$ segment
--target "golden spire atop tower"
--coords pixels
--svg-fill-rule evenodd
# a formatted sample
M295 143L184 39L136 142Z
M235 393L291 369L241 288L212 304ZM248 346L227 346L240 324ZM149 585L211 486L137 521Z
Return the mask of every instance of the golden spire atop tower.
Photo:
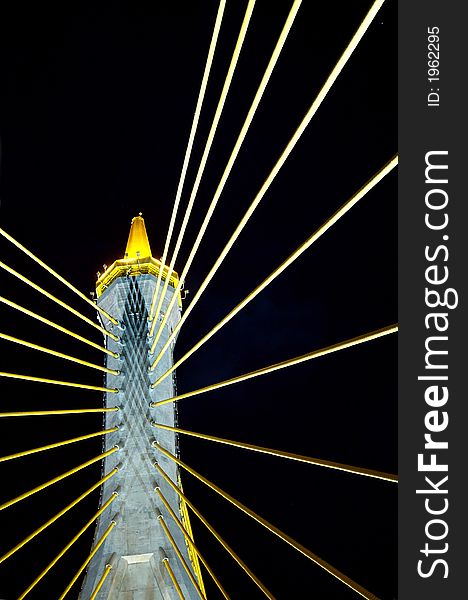
M143 274L150 274L157 278L162 268L162 281L165 281L169 268L158 260L153 258L148 238L144 219L141 212L140 214L132 219L124 257L113 262L111 266L107 267L104 273L99 275L96 284L97 297L99 298L104 292L117 278L125 276L137 276ZM170 283L168 289L168 293L177 286L179 280L177 272L173 271L170 278ZM178 303L181 308L180 297Z
M139 215L133 218L131 222L131 226L124 258L126 259L145 258L152 258L151 250L142 213L139 213Z

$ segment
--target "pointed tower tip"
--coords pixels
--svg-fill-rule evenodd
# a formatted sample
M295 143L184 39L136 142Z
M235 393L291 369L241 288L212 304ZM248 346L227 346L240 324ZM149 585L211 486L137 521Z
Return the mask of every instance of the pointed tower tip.
M142 258L140 259L152 257L151 251L146 231L145 223L141 211L138 216L134 217L131 222L131 226L124 258L129 259Z
M110 288L116 279L122 277L126 278L143 274L158 278L161 268L163 271L162 279L166 278L170 268L166 265L162 265L160 260L153 258L142 213L140 213L132 219L125 253L123 258L115 260L110 267L106 267L104 274L98 273L98 278L96 284L96 289L97 297L100 298L103 293ZM177 272L173 271L169 278L169 285L175 288L178 286L179 281ZM179 307L183 306L182 305L179 291L178 296Z

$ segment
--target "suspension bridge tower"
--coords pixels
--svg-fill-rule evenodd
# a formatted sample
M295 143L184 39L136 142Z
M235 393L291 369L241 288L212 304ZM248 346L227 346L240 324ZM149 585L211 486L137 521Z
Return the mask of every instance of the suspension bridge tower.
M103 475L114 473L102 486L100 506L103 511L97 522L93 547L96 551L89 563L79 599L120 600L193 599L205 596L204 587L186 505L168 481L159 480L154 461L161 465L177 487L182 488L177 465L151 446L157 432L157 441L173 454L178 455L177 433L163 430L157 431L151 426L150 403L175 395L175 379L168 378L153 390L150 386L149 325L151 309L159 274L164 282L170 269L152 256L142 214L132 220L125 256L116 261L99 276L96 285L98 305L118 320L118 326L104 318L103 326L118 336L119 342L107 337L107 348L113 355L106 355L106 365L112 372L105 375L105 386L116 391L105 393L105 407L119 407L118 412L105 412L104 429L119 428L104 438L104 451L119 447L103 460ZM172 309L156 349L157 354L180 319L181 303L180 296ZM158 408L158 422L177 427L177 405L169 403ZM161 312L165 313L178 282L177 273L172 272ZM160 362L155 373L156 378L172 366L172 347Z

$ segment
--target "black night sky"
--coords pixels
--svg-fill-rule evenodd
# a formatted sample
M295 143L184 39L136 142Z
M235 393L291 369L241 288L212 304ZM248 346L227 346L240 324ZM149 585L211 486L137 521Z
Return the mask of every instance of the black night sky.
M123 255L131 218L142 211L155 257L161 257L218 2L200 0L189 2L40 3L34 10L1 16L0 88L1 116L0 214L2 227L87 294L93 290L96 271ZM396 153L396 2L388 1L384 6L181 332L174 356L179 357L224 316ZM178 370L178 389L182 393L397 322L396 258L397 175L395 170L216 336ZM180 426L191 430L394 473L397 469L396 335L237 385L179 402ZM180 438L182 459L288 534L379 597L396 599L396 485L190 439ZM369 0L346 2L304 2L185 285L193 295L265 179L371 4ZM186 474L182 475L185 492L278 599L352 599L356 594ZM180 273L291 6L291 0L258 0L177 265ZM15 599L98 508L97 492L0 566L0 598ZM1 555L101 477L97 464L1 512ZM0 464L1 503L100 453L101 442L97 439ZM2 455L100 430L100 415L0 419ZM187 202L247 2L228 1L182 202ZM100 407L101 393L0 378L1 411ZM1 340L1 370L100 385L102 374ZM0 331L98 363L102 354L0 304ZM233 599L251 600L264 596L193 516L195 540ZM2 270L0 294L101 344L100 334ZM56 600L91 549L92 527L31 593L30 598ZM1 237L0 259L94 319L93 310ZM206 574L205 581L210 599L220 595ZM77 599L79 583L68 596Z

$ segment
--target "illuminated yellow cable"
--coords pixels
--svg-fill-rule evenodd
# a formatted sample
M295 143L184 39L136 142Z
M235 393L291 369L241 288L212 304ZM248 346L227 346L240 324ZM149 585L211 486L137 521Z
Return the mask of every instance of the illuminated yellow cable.
M115 375L119 374L118 370L111 369L107 367L88 362L72 356L32 343L6 334L0 333L0 338L20 345L52 355L84 366L105 372Z
M110 497L95 514L81 529L63 549L59 553L38 576L19 597L18 600L23 600L29 593L41 580L60 559L81 536L95 521L110 505L118 496L117 492L114 492Z
M44 289L40 286L34 283L29 279L7 265L0 260L0 267L23 282L62 307L93 327L116 341L119 340L118 336L110 332L79 312Z
M245 38L255 4L256 0L249 0L236 44L224 83L209 133L193 187L173 253L164 285L158 304L150 330L150 337L154 334L157 318L160 312L167 290L169 283L182 242L192 209L204 171L212 145L230 87ZM160 326L151 346L151 353L153 353L162 330Z
M206 596L206 591L202 571L200 567L200 560L193 548L186 538L185 541L187 548L188 557L192 565L197 580L204 595ZM179 510L179 518L184 524L190 536L193 538L193 531L188 508L183 502L179 502L178 506ZM177 484L182 491L183 489L182 481L180 477L180 472L176 472L177 478Z
M85 409L55 410L35 411L24 411L4 412L0 412L0 417L13 417L36 416L62 415L77 414L94 413L98 413L115 412L121 409L118 407L113 407L111 408Z
M101 486L116 473L119 471L115 469L101 479L68 505L24 539L0 558L0 563L4 561L11 556L43 531L80 502L95 490Z
M165 522L162 514L158 515L158 519L168 539L180 561L190 579L198 594L200 598L207 598L202 592L191 570L187 564L167 526Z
M200 560L226 600L230 600L229 596L224 589L209 565L195 544L191 535L180 521L162 492L158 486L155 490L167 510L176 524L184 535L185 539Z
M0 377L10 378L15 379L28 381L45 383L90 390L107 392L112 393L118 393L119 390L115 388L109 388L98 386L88 385L71 382L67 382L63 381L25 375L2 372L0 372Z
M113 568L111 564L106 564L105 569L94 590L91 595L89 600L95 600L95 597L96 599L98 593L102 587L109 574L112 569Z
M172 236L179 205L192 150L194 140L198 125L204 99L215 52L220 29L226 4L226 0L220 0L212 36L202 79L188 142L186 150L175 199L162 257L156 285L149 315L149 320L153 319L155 306L160 287L162 275L167 258L169 246Z
M365 598L372 600L379 600L376 596L358 584L299 543L240 502L194 470L156 442L153 442L153 446L166 456L233 505L302 554L346 585Z
M40 259L0 227L0 234L4 237L38 264L57 279L81 298L107 318L113 323L117 325L118 321L76 288Z
M101 453L101 454L58 476L20 495L15 498L0 505L0 511L11 506L56 483L81 470L99 461L117 451L119 447L115 446L108 451Z
M52 321L33 312L28 309L9 300L1 296L0 297L0 302L39 321L72 337L84 343L109 355L115 358L119 358L119 354L114 352L87 339L63 327Z
M151 425L156 428L163 429L202 439L257 452L324 467L341 471L370 477L397 483L399 479L397 475L359 467L352 466L336 462L300 455L293 453L259 446L242 442L235 441L209 435L186 430L158 423L152 421Z
M151 365L152 371L186 320L239 236L275 178L309 124L347 62L385 0L376 0L373 5L325 82L302 121L267 178L263 184L249 208L242 218L234 232L206 277L177 325L161 351ZM181 276L180 281L184 281Z
M170 398L151 403L150 406L154 407L202 394L211 391L234 384L242 382L252 378L271 373L278 370L299 364L338 351L394 333L398 332L398 325L394 324L372 332L358 336L336 344L290 359L226 380L189 392Z
M223 547L227 552L266 596L270 600L276 600L275 598L262 582L257 578L249 568L227 543L212 526L171 479L157 462L153 462L155 467L164 479L200 520L215 538ZM158 492L158 487L154 490Z
M295 0L286 21L277 43L261 81L229 159L200 229L194 244L191 249L190 253L162 321L158 330L162 331L171 313L173 307L186 280L189 270L197 252L231 171L255 114L287 38L301 4L303 0ZM160 335L159 331L153 342L153 346L155 347ZM165 351L168 345L165 345L160 355ZM173 340L175 336L171 336L171 341Z
M109 429L103 430L96 432L69 439L43 446L0 457L0 462L3 462L26 456L40 452L60 447L92 438L109 434L118 430L118 427L114 427Z
M66 596L84 570L105 540L112 531L116 525L115 516L101 537L97 542L94 547L87 559L83 563L78 570L58 600L63 600Z
M251 292L196 344L180 359L163 374L151 387L155 387L184 362L230 321L235 316L254 299L272 282L280 275L315 242L343 216L398 164L398 160L396 156L388 163L369 181L355 194L284 261L259 285Z
M180 599L181 600L185 600L185 599L179 584L169 564L169 558L165 556L162 561L176 590Z

